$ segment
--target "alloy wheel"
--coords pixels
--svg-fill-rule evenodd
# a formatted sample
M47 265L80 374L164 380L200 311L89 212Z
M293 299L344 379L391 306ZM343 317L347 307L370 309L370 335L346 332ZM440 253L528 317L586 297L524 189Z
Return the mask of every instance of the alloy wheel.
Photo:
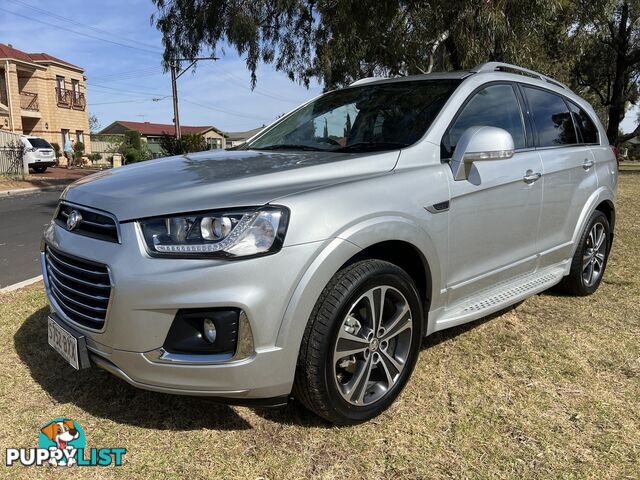
M397 382L410 354L413 324L412 314L408 301L400 291L390 286L376 286L366 292L354 302L341 324L338 333L333 355L333 365L334 377L338 390L344 399L351 404L361 406L373 404L383 398Z
M583 254L582 275L585 286L589 287L595 284L601 276L603 272L606 255L606 231L605 226L601 223L597 222L592 227L587 237L585 250Z

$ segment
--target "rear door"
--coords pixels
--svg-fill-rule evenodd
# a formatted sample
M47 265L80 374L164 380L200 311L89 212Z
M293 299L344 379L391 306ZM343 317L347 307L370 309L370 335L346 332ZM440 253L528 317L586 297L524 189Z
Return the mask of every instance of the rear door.
M534 271L536 263L536 238L542 198L542 185L535 175L543 172L539 154L533 149L532 139L528 136L519 93L512 83L496 82L484 86L471 95L459 112L442 139L442 159L450 158L460 137L467 128L474 126L492 126L502 128L510 132L513 137L516 151L513 157L507 160L483 161L474 163L468 179L457 181L449 176L449 185L451 196L449 218L449 255L447 271L447 297L450 305L479 291L520 275Z
M580 215L587 200L597 187L597 179L594 166L595 159L591 150L585 143L582 130L576 128L575 116L571 109L576 106L562 96L542 88L522 85L522 89L535 131L536 145L542 161L543 173L543 197L542 212L537 241L540 254L539 266L543 267L555 264L571 257L573 252L572 237Z

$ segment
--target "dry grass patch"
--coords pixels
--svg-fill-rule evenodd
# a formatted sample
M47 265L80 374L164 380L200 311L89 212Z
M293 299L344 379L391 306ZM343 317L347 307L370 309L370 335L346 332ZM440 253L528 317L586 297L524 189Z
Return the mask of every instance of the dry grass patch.
M543 478L640 479L640 274L637 260L640 249L640 175L623 175L620 180L620 200L615 244L603 285L594 296L580 299L543 293L493 317L427 338L415 374L398 402L382 416L367 424L346 428L331 427L294 404L284 409L261 411L215 404L205 400L163 395L139 391L97 369L76 373L46 346L46 304L41 284L0 297L0 422L0 449L36 446L39 427L52 418L64 415L75 419L86 429L89 447L127 447L124 467L80 470L81 478L352 478ZM49 468L3 468L3 478L51 478Z

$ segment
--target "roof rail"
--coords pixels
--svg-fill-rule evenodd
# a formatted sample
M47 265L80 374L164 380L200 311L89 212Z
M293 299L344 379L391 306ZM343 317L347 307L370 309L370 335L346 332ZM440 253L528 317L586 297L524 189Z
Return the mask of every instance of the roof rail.
M476 73L502 71L509 73L514 73L539 79L560 87L567 90L571 90L567 86L558 81L551 78L538 72L514 65L500 62L487 62L474 67L471 71Z
M360 85L380 80L384 80L388 78L386 77L366 77L357 80L348 85L353 86Z

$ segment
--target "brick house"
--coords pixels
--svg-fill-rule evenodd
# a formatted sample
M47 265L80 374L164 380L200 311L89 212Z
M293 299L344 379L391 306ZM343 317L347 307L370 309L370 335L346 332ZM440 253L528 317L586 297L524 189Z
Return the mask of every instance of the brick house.
M122 135L127 131L131 130L139 132L143 141L146 141L154 157L164 156L160 144L161 138L166 135L175 136L175 128L173 124L164 124L145 122L141 122L123 121L119 120L112 123L99 132L101 136ZM227 147L225 134L214 126L181 126L181 132L183 135L192 134L198 134L203 136L207 143L210 149L222 149Z
M90 146L88 115L86 105L86 80L84 76L84 69L45 53L28 53L14 48L10 45L0 43L0 129L20 134L32 135L44 138L51 143L56 142L62 147L66 138L70 137L85 144L85 153L91 153Z

